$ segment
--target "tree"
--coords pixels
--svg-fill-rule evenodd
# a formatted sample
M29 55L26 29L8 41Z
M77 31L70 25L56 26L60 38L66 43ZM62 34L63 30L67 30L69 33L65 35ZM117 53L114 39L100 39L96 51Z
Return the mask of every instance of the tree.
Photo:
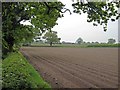
M108 44L113 44L117 41L116 40L111 38L109 39L108 40Z
M100 43L96 41L95 44L99 44Z
M53 31L50 31L46 32L46 33L43 38L47 40L47 41L50 45L51 47L53 43L59 43L60 42L60 38L58 38L57 33L58 32Z
M83 39L79 37L76 41L76 43L81 44L83 43Z
M64 9L64 5L60 2L2 2L2 35L3 54L7 54L7 52L11 52L14 51L14 47L19 47L22 42L27 42L33 39L36 35L36 33L40 32L41 33L48 29L54 28L52 27L57 24L56 22L59 17L62 17L62 11L60 10ZM25 20L29 20L32 25L25 25L21 24L21 21L27 21Z
M111 2L106 0L107 1L99 0L98 1L96 0L95 1L93 0L93 2L89 2L89 0L81 0L81 2L78 1L80 0L75 0L78 2L74 2L74 0L73 1L74 3L72 5L74 9L74 11L72 12L80 14L85 13L87 13L87 18L88 16L87 22L93 22L94 27L95 26L99 25L97 24L103 25L104 31L108 30L107 29L107 26L108 20L114 21L119 19L120 15L120 13L117 12L119 11L117 11L120 6L120 0L112 1Z

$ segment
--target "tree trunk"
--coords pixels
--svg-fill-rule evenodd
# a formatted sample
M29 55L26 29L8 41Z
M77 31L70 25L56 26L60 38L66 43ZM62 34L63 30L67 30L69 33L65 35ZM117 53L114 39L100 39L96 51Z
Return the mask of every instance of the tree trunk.
M50 46L52 47L52 42L50 42Z
M6 43L7 41L9 52L12 52L13 51L13 47L15 40L13 36L9 35L9 36L5 38Z
M9 46L9 51L12 52L13 52L13 43L9 44L8 48Z

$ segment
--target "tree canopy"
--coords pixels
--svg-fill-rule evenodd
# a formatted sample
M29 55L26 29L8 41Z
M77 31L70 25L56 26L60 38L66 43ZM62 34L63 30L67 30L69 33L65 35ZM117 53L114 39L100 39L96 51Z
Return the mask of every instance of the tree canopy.
M17 45L25 41L32 40L32 39L38 32L41 33L48 29L51 29L54 25L58 24L56 22L59 17L62 17L61 10L63 9L64 5L60 2L3 2L2 5L2 23L3 43L3 53L6 52L10 51L10 52L14 50L14 46L19 46ZM19 22L24 21L25 21L28 20L30 21L32 25L24 25Z
M74 11L72 12L80 14L85 13L87 13L87 22L93 22L94 27L95 26L99 25L97 24L103 25L104 31L108 30L107 29L107 26L108 20L114 21L119 19L120 15L120 13L118 13L118 9L120 6L120 2L119 0L117 1L110 1L112 2L108 1L109 2L101 0L96 1L98 0L93 0L93 2L89 2L89 0L81 0L81 2L77 1L77 2L72 4L72 5L74 9Z
M47 40L47 43L51 44L50 45L51 47L53 43L59 43L60 42L60 38L58 38L57 33L58 32L53 31L50 31L46 32L46 33L43 38Z
M77 44L82 44L83 42L83 40L80 36L76 41Z
M111 38L109 39L108 40L108 44L113 44L117 41L115 39Z

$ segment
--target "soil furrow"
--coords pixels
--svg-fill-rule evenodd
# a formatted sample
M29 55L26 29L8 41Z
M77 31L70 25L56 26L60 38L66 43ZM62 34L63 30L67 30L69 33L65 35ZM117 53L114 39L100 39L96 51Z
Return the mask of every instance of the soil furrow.
M74 48L69 48L45 47L47 48L39 47L23 47L22 49L21 47L21 52L25 55L28 60L36 69L42 76L47 82L51 84L53 88L117 88L118 82L118 59L118 49L116 48Z
M109 85L107 87L110 86L108 87L113 87L110 85L114 84L113 85L115 84L117 86L115 83L116 81L117 83L117 77L115 82L115 79L114 81L115 78L111 78L105 77L105 76L100 74L100 75L96 73L98 72L94 72L94 73L91 71L82 70L81 68L77 69L74 69L76 68L72 66L72 68L69 64L68 66L70 66L66 68L64 63L58 63L60 62L55 63L55 60L54 62L52 58L52 60L48 60L48 58L42 57L38 57L38 59L41 58L42 60L46 60L44 61L52 64L53 65L57 65L55 66L61 68L61 69L66 71L70 73L71 74L72 74L77 77L81 78L87 81L89 79L90 83L96 84L99 88L100 86L99 86L101 82L101 81L105 81L101 83L103 84L102 85L100 85L105 87L107 86L103 86L107 83L106 82L109 82ZM94 77L94 79L92 79L89 77ZM98 79L98 81L95 81L95 79ZM35 57L37 57L36 55ZM82 76L81 74L82 72Z

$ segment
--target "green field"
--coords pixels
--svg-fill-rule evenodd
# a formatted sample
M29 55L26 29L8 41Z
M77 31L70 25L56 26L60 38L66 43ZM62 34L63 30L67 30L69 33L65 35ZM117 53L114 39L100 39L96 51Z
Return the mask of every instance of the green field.
M89 45L86 47L120 47L120 44L97 44L95 45Z
M106 44L102 43L104 44L53 44L53 47L70 47L81 48L94 47L120 47L120 44ZM38 47L36 46L41 47L50 47L50 45L45 43L42 43L36 42L34 43L33 43L29 46L35 46Z
M74 44L53 44L53 47L86 47L86 45L82 45ZM32 44L29 46L33 46L46 47L50 47L50 45L48 44Z
M3 60L2 65L2 70L3 68L2 73L3 81L2 86L3 88L7 88L9 90L11 88L13 90L19 89L22 90L28 88L31 90L31 88L42 88L39 90L43 89L41 90L51 90L51 86L42 79L39 74L33 67L33 66L29 64L27 60L23 57L23 56L20 52L18 53L10 53L8 57L7 58Z

